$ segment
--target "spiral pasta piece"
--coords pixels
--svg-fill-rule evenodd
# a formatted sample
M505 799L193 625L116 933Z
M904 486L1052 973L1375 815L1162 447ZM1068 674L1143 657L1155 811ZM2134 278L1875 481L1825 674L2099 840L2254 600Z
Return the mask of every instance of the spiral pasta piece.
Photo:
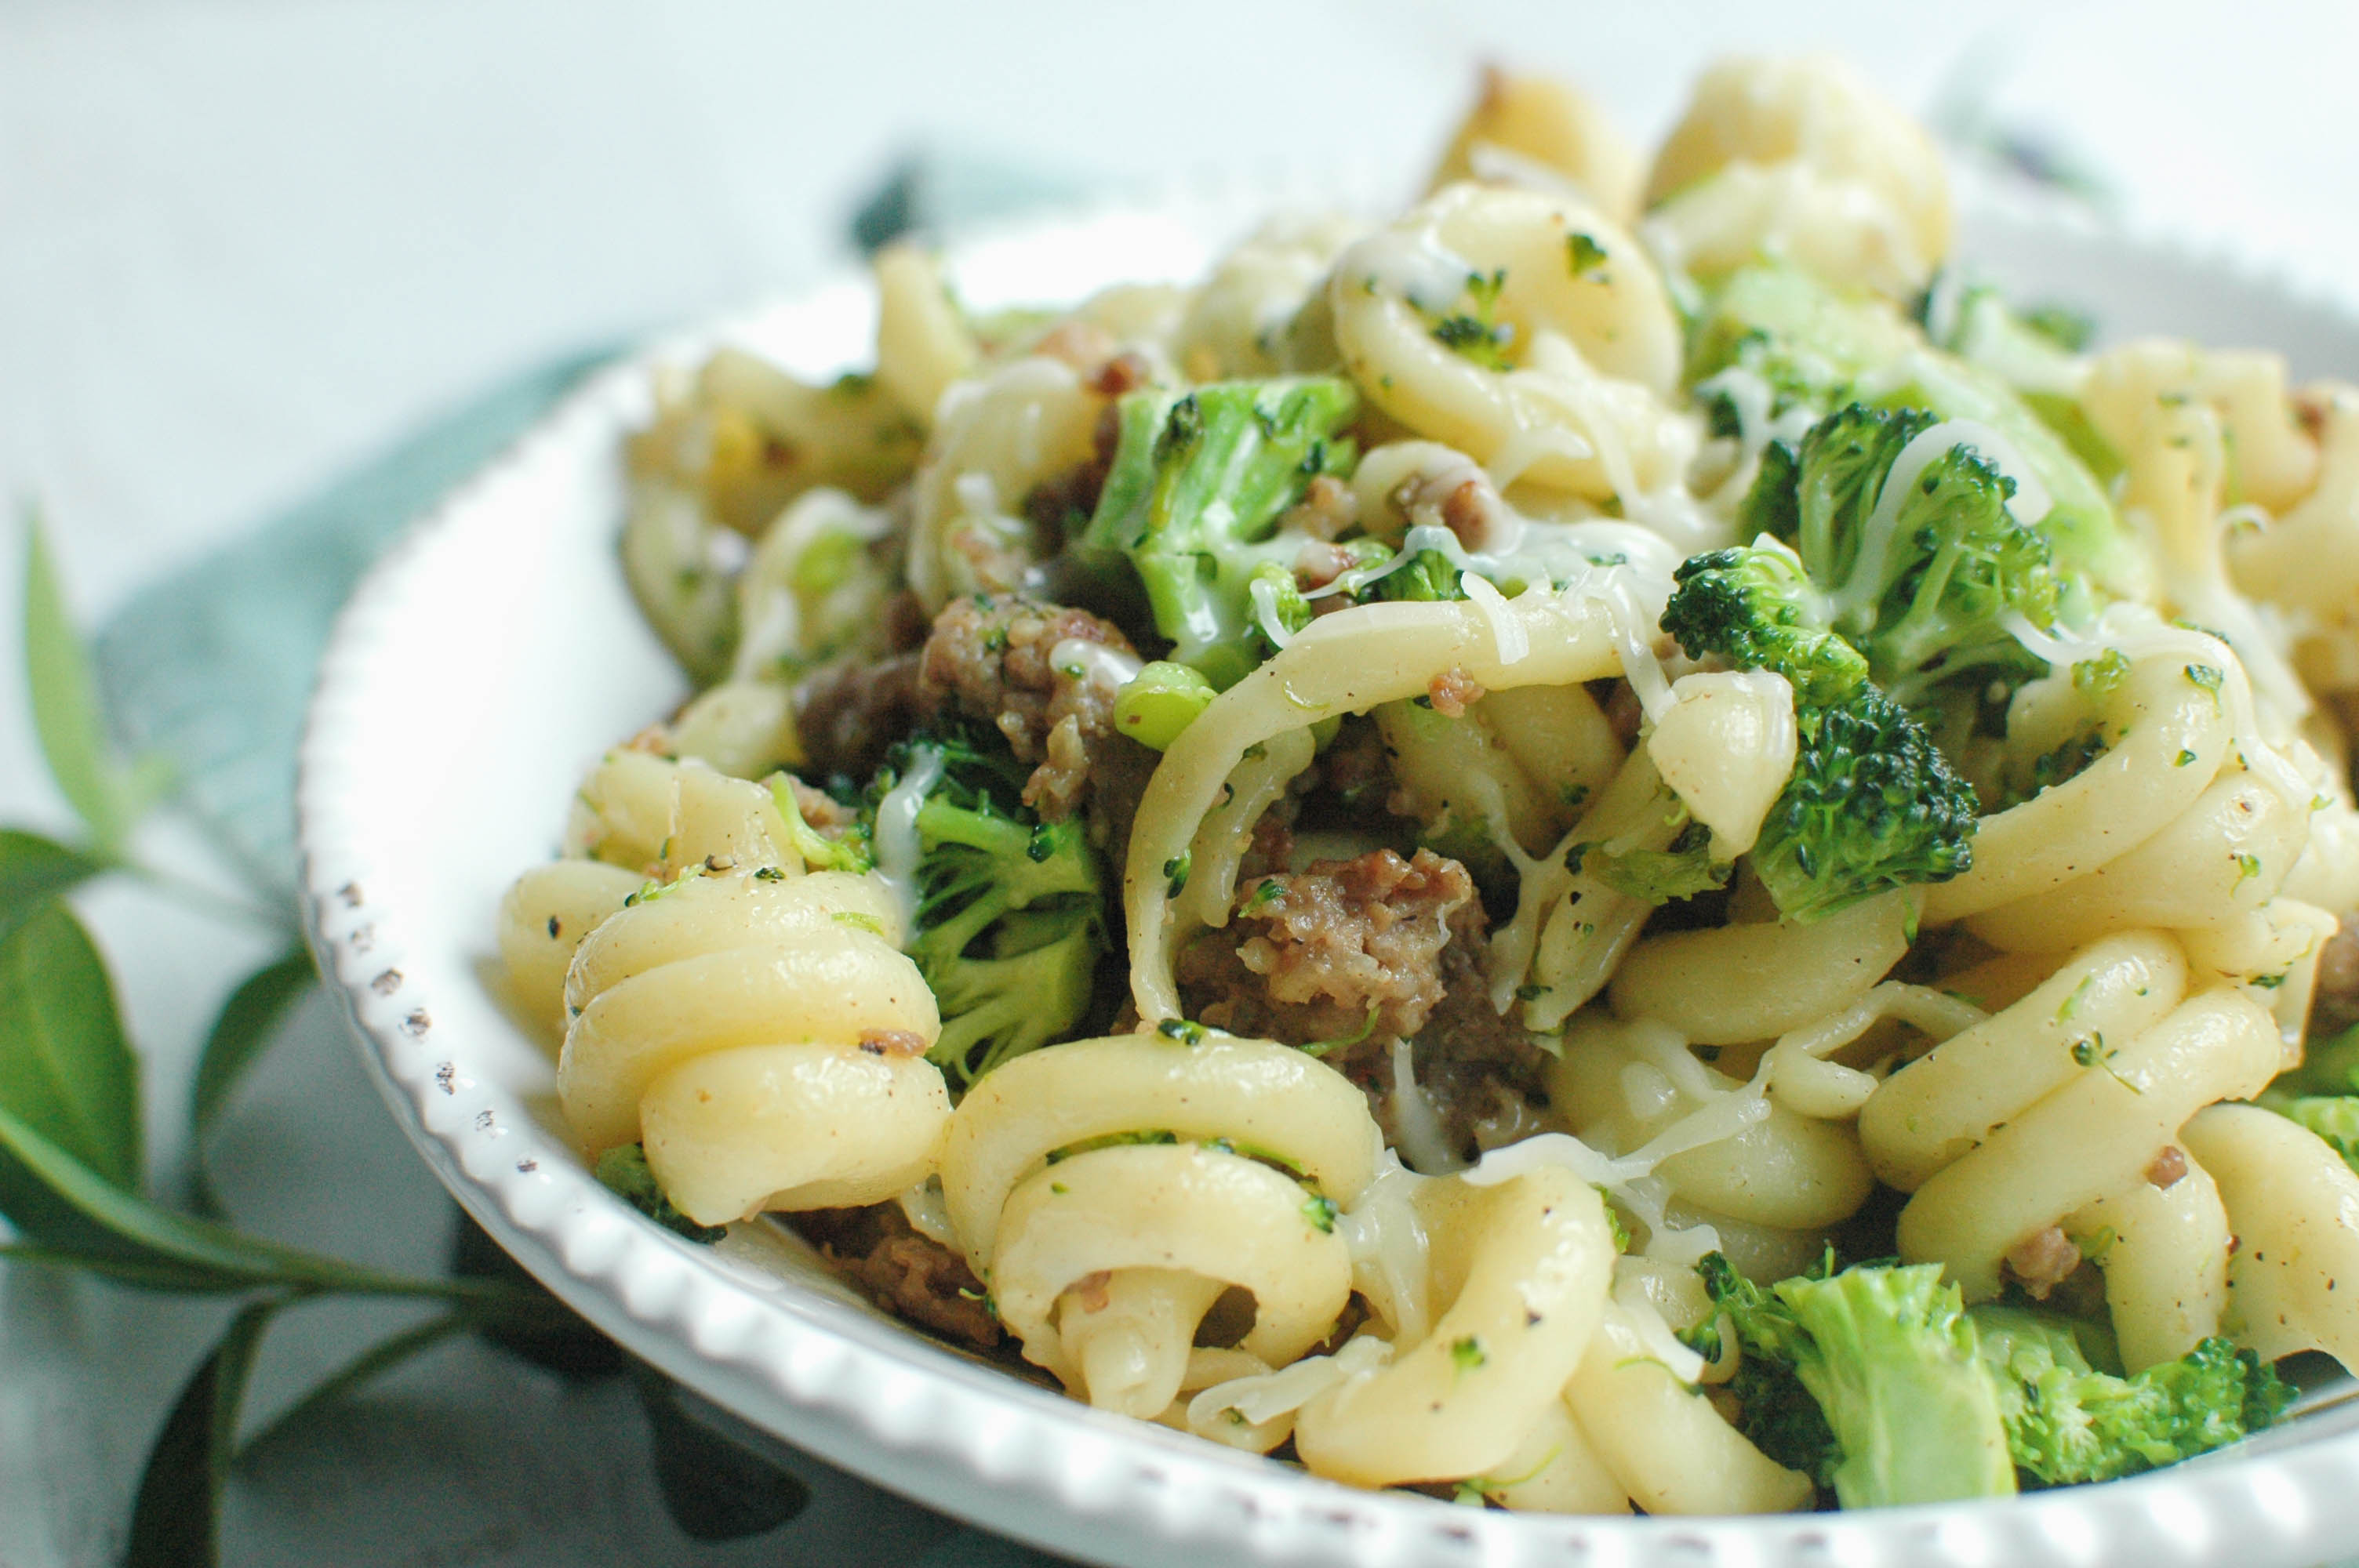
M2348 1369L2359 1364L2359 1310L2340 1281L2359 1277L2359 1176L2315 1134L2288 1119L2251 1106L2219 1105L2206 1109L2187 1125L2183 1136L2187 1150L2215 1182L2238 1244L2228 1263L2230 1296L2241 1324L2237 1340L2267 1359L2309 1349L2325 1350Z
M1810 1506L1815 1488L1810 1477L1774 1463L1644 1347L1644 1341L1624 1309L1611 1304L1566 1390L1565 1398L1604 1466L1629 1498L1652 1515L1749 1514L1796 1510Z
M1455 668L1489 691L1528 686L1565 686L1618 672L1621 666L1620 621L1611 601L1576 586L1559 593L1530 589L1493 611L1478 601L1368 603L1321 617L1275 656L1216 698L1169 747L1139 804L1125 866L1124 895L1132 959L1132 993L1142 1018L1150 1024L1181 1015L1171 960L1187 932L1176 916L1173 881L1197 832L1249 750L1327 718L1420 695L1436 676Z
M1027 1355L1096 1405L1154 1416L1178 1391L1201 1321L1225 1290L1240 1288L1254 1297L1254 1321L1240 1347L1269 1366L1292 1361L1331 1331L1351 1292L1351 1260L1333 1227L1335 1208L1356 1200L1372 1177L1379 1138L1360 1090L1310 1056L1268 1042L1208 1034L1190 1044L1161 1034L1117 1036L1049 1047L1015 1059L980 1080L950 1119L940 1167L951 1225Z
M580 944L606 918L622 910L646 879L625 869L592 860L563 860L523 872L502 901L497 922L498 943L512 990L527 1014L561 1033L564 1023L564 989L568 968Z
M1159 1413L1178 1392L1200 1324L1223 1292L1238 1288L1253 1298L1254 1321L1237 1347L1268 1364L1290 1363L1331 1333L1350 1294L1350 1260L1342 1240L1294 1178L1231 1150L1191 1143L1101 1148L1072 1155L1019 1184L1000 1213L995 1251L986 1275L1001 1321L1023 1343L1027 1357L1047 1367L1094 1406L1140 1416Z
M2234 530L2223 544L2238 588L2301 614L2296 644L2303 676L2316 689L2344 692L2359 687L2359 389L2334 384L2311 395L2321 415L2316 481L2306 493L2292 499L2264 526Z
M2191 806L2143 843L2069 882L1967 919L1967 929L1995 946L2010 950L2053 951L2094 935L2145 927L2219 929L2256 910L2277 895L2308 841L2310 814L2307 803L2292 803L2253 773L2236 767L2223 772Z
M2096 1256L2104 1275L2107 1303L2123 1365L2131 1373L2182 1357L2218 1330L2227 1301L2228 1266L2232 1239L2228 1217L2213 1178L2173 1146L2183 1170L2166 1187L2143 1179L2070 1216L2062 1227Z
M1393 225L1347 249L1337 261L1330 293L1335 334L1347 370L1375 406L1411 429L1469 453L1505 483L1516 478L1599 500L1660 490L1673 481L1694 448L1695 432L1663 403L1676 386L1681 350L1677 316L1652 264L1632 238L1604 213L1569 195L1461 183L1444 189ZM1436 326L1455 319L1471 286L1489 295L1490 325L1506 330L1497 356L1468 357L1436 334Z
M1389 1364L1326 1393L1303 1409L1294 1427L1297 1451L1312 1473L1364 1486L1477 1476L1499 1467L1519 1448L1577 1366L1604 1307L1614 1248L1602 1200L1594 1190L1561 1167L1540 1167L1488 1188L1455 1179L1425 1186L1418 1197L1432 1248L1430 1269L1437 1281L1456 1281L1455 1292L1423 1339L1397 1352Z
M2191 997L2160 1022L2115 1049L2109 1041L2091 1064L1920 1185L1899 1217L1897 1241L1905 1260L1942 1262L1970 1301L1988 1300L2000 1291L2002 1260L2011 1249L2088 1204L2131 1186L2197 1110L2222 1098L2248 1098L2265 1087L2278 1068L2279 1050L2275 1023L2265 1011L2234 989L2220 989Z
M1897 891L1867 900L1812 924L1781 920L1668 934L1639 942L1614 972L1608 997L1617 1018L1654 1018L1677 1030L1693 1044L1729 1045L1786 1033L1839 1011L1865 995L1907 952L1914 916L1913 894Z
M1760 1091L1697 1061L1675 1032L1652 1020L1621 1025L1583 1013L1567 1033L1563 1053L1544 1072L1551 1107L1584 1143L1618 1157L1675 1141L1666 1136L1685 1123L1693 1141L1663 1154L1652 1170L1675 1196L1715 1214L1781 1231L1821 1230L1855 1212L1873 1186L1871 1173L1850 1126L1804 1115L1760 1098Z
M1788 256L1833 282L1903 297L1921 288L1950 249L1951 219L1940 157L1922 127L1868 90L1840 61L1817 59L1788 60L1731 59L1713 66L1700 78L1689 109L1658 152L1647 179L1648 231L1683 265L1701 276L1723 272L1762 254Z
M1625 223L1636 216L1642 169L1636 152L1590 98L1563 83L1538 76L1518 76L1488 65L1483 69L1478 100L1458 128L1429 184L1433 190L1468 178L1544 186L1567 181L1604 212Z
M2147 840L2193 806L2218 773L2234 737L2220 693L2221 669L2198 664L2173 647L2137 656L2099 716L2107 735L2118 735L2110 749L2073 777L1980 823L1972 868L1962 875L1927 889L1925 918L1930 925L1948 924L2059 886L2109 862ZM2223 647L2216 655L2223 664L2234 657Z
M700 1223L717 1224L770 1207L838 1206L874 1202L902 1191L929 1173L950 1108L940 1072L921 1054L940 1032L933 1000L911 962L895 948L898 907L875 878L825 871L793 879L752 872L686 877L603 923L576 954L566 986L571 1024L558 1069L559 1099L578 1141L592 1153L638 1139L673 1204Z
M1952 1037L1885 1081L1861 1109L1857 1130L1878 1178L1901 1192L1915 1192L1938 1171L1988 1140L1998 1128L2085 1069L2073 1058L2073 1046L2088 1040L2125 1044L2161 1022L2188 993L2188 964L2179 945L2162 933L2139 932L2105 938L2071 955L2029 992L1986 1021Z
M1077 371L1059 359L1034 354L956 384L941 398L926 456L911 492L912 524L907 564L908 582L930 615L956 593L1018 588L1035 553L1022 505L1033 488L1069 470L1089 456L1101 403L1084 386Z

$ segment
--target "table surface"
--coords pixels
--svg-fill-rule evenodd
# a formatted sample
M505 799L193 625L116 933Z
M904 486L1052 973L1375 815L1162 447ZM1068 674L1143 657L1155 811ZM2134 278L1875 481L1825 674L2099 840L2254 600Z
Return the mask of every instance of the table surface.
M1487 58L1582 79L1636 135L1659 135L1702 61L1728 52L1839 50L1920 111L1964 104L2097 170L2126 221L2269 260L2313 287L2359 298L2339 259L2359 253L2358 6L2193 5L1989 4L1970 14L1881 4L1564 5L1403 0L1118 8L1068 0L1006 7L937 3L869 7L567 0L8 0L0 14L0 494L41 500L76 611L93 623L129 592L222 543L485 382L551 355L745 303L847 259L846 217L897 156L945 149L1115 188L1186 173L1353 158L1422 167ZM777 1534L720 1547L688 1542L657 1504L635 1403L620 1380L574 1387L470 1344L453 1345L267 1448L232 1487L226 1532L233 1563L660 1565L913 1561L950 1527L923 1511L814 1466L815 1507ZM168 1403L225 1317L222 1305L127 1295L38 1271L0 1268L0 1568L80 1568L114 1560L139 1460ZM449 1206L376 1101L332 1011L315 1000L266 1063L221 1135L213 1167L231 1208L255 1229L393 1268L439 1269L448 1249ZM177 1171L190 1058L222 996L275 944L135 891L102 890L81 902L113 957L129 1024L145 1054L158 1172ZM254 1396L264 1413L399 1314L328 1304L271 1344ZM63 829L69 818L39 769L13 663L0 684L0 821ZM0 543L0 645L16 646L19 550ZM160 830L152 852L202 864L201 845Z

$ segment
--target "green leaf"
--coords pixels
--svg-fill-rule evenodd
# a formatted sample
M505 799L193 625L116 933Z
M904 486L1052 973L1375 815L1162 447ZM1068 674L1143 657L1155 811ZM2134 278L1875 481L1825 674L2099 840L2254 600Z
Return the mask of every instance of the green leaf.
M451 1271L460 1278L507 1284L541 1307L540 1312L480 1320L474 1326L488 1343L543 1368L574 1379L592 1379L622 1371L626 1360L619 1346L553 1295L506 1251L471 1216L459 1209Z
M245 1071L275 1038L287 1013L311 988L317 978L309 948L299 944L246 978L225 1001L202 1048L192 1084L190 1113L194 1195L199 1211L217 1217L221 1211L204 1173L203 1142Z
M0 1108L0 1150L14 1158L75 1223L64 1236L34 1233L33 1240L52 1256L76 1254L121 1265L127 1276L137 1263L155 1272L172 1266L204 1282L185 1288L226 1291L270 1286L381 1295L435 1296L506 1304L517 1300L515 1290L488 1281L419 1280L392 1275L244 1235L223 1225L171 1212L103 1179L18 1117Z
M298 1400L235 1448L234 1460L243 1461L247 1455L318 1411L355 1391L410 1358L470 1327L473 1320L464 1313L453 1312L435 1316L369 1346Z
M20 1243L0 1244L0 1258L89 1272L127 1288L179 1294L243 1294L255 1288L253 1279L190 1265L170 1258L125 1252Z
M124 1035L104 962L71 912L51 901L26 918L0 944L0 1109L29 1128L97 1180L130 1194L144 1184L137 1064ZM80 1225L60 1212L39 1182L14 1160L0 1159L0 1208L29 1240L70 1244L89 1239Z
M4 936L42 908L47 902L85 880L112 869L107 862L47 838L16 829L0 828L0 936Z
M218 1528L222 1494L234 1451L238 1419L260 1341L279 1302L252 1303L238 1314L218 1345L188 1381L151 1448L134 1506L124 1568L198 1568L218 1563Z
M38 513L28 514L24 611L26 660L31 706L38 742L54 782L103 850L120 844L128 825L126 786L107 754L86 649L68 613Z
M734 1441L693 1412L686 1401L694 1398L655 1369L638 1363L634 1380L649 1422L656 1475L669 1514L682 1532L701 1542L725 1541L766 1532L795 1518L810 1501L808 1489L799 1478L752 1449Z

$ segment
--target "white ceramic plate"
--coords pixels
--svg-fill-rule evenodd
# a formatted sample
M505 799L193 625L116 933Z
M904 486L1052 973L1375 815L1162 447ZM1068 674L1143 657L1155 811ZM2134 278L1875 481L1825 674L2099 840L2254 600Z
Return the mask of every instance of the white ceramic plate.
M550 1058L503 1013L491 985L495 906L516 871L553 852L571 792L602 751L678 700L681 680L634 610L616 567L620 434L649 415L648 368L734 340L821 374L864 359L874 317L863 283L848 279L737 323L663 347L599 376L522 443L424 519L368 580L344 614L325 664L301 760L300 823L311 931L356 1020L369 1067L409 1135L460 1202L550 1289L632 1350L757 1426L923 1503L1074 1557L1104 1563L1567 1564L2297 1563L2359 1552L2359 1411L2330 1409L2236 1452L2147 1478L1989 1504L1753 1519L1582 1519L1473 1510L1405 1494L1360 1492L1147 1424L1105 1416L934 1344L875 1312L767 1227L701 1249L645 1222L589 1177L556 1115ZM2023 296L2085 303L2114 335L2153 330L2288 351L2299 373L2359 376L2359 321L2226 263L2134 242L2059 215L1980 203L1965 223L1964 255ZM1250 195L1205 193L1027 229L960 247L951 258L962 296L983 306L1073 297L1116 279L1190 279L1272 200L1266 185Z

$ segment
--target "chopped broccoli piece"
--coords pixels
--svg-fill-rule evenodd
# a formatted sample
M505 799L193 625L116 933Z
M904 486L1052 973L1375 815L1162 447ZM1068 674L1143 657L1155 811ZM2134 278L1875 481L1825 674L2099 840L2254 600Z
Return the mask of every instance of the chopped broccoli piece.
M927 1054L962 1088L1006 1061L1067 1034L1092 1000L1097 962L1107 947L1102 913L1102 871L1079 817L1045 823L1019 801L1025 770L1009 756L953 735L912 741L902 752L900 766L907 771L930 752L942 760L940 780L916 811L918 907L908 950L936 998L943 1031Z
M2032 1481L2051 1486L2106 1480L2172 1464L2235 1442L2275 1422L2294 1395L2255 1354L2215 1336L2203 1341L2186 1356L2125 1378L2093 1368L2068 1321L2054 1314L2018 1308L1977 1307L1971 1314L1979 1335L1980 1355L1994 1375L2012 1460Z
M1690 657L1718 655L1740 669L1767 668L1784 676L1794 687L1797 704L1821 706L1840 700L1869 677L1867 661L1825 625L1820 597L1790 548L1766 535L1754 545L1710 552L1689 558L1675 572L1676 587L1661 617L1660 629L1675 637Z
M1440 601L1466 599L1460 569L1440 552L1429 549L1417 552L1408 564L1391 571L1370 586L1372 596L1380 600Z
M2355 1170L2359 1172L2359 1095L2306 1097L2265 1102L2281 1114L2315 1134Z
M1080 541L1084 553L1126 556L1144 585L1157 630L1175 644L1171 656L1223 688L1244 676L1256 661L1245 636L1256 622L1251 586L1263 566L1289 568L1297 544L1270 538L1277 519L1318 474L1348 472L1356 459L1353 444L1338 434L1356 412L1357 392L1341 376L1208 383L1182 395L1162 388L1141 388L1119 400L1117 448L1096 511Z
M1117 694L1114 710L1116 730L1158 752L1166 750L1209 705L1216 694L1203 676L1186 665L1162 661L1148 662Z
M1685 376L1691 386L1734 367L1759 377L1770 389L1772 418L1798 406L1821 415L1840 401L1845 388L1864 373L1918 347L1916 336L1889 303L1874 295L1845 295L1797 268L1767 263L1734 272L1712 294L1691 328ZM1724 398L1711 400L1716 434L1735 434L1733 411Z
M1743 1364L1760 1362L1750 1379L1738 1374L1742 1429L1775 1460L1806 1468L1848 1509L2011 1494L2017 1487L1994 1379L1978 1354L1975 1330L1955 1286L1942 1286L1939 1265L1875 1265L1788 1279L1766 1291L1743 1280L1715 1253L1700 1266L1708 1290L1743 1339ZM1815 1425L1801 1406L1815 1407Z
M1710 831L1690 822L1668 849L1636 849L1614 854L1596 845L1578 846L1582 868L1592 871L1616 892L1655 906L1726 885L1732 867L1710 858Z
M694 1242L710 1245L726 1237L726 1227L699 1225L673 1206L647 1162L643 1145L636 1142L609 1148L598 1158L593 1173L599 1183L658 1224Z
M815 871L839 871L855 874L865 873L874 864L869 824L864 820L856 823L840 838L831 838L810 827L802 815L792 780L783 772L766 780L771 797L787 825L795 849L808 869Z
M1794 546L1810 581L1825 596L1827 622L1865 655L1873 678L1906 705L1917 708L1945 683L1979 688L1998 678L2016 685L2046 668L2007 629L2014 616L2044 629L2055 621L2060 588L2047 539L2008 511L2016 482L1964 444L1954 445L1910 471L1896 473L1896 461L1936 420L1923 410L1882 411L1854 403L1819 422L1790 454L1778 443L1744 503L1742 520ZM1905 493L1887 492L1896 480L1908 487Z
M1782 914L1804 921L1821 918L1889 888L1949 880L1970 870L1978 805L1973 787L1954 771L1923 728L1874 686L1864 684L1837 705L1797 709L1799 746L1793 773L1765 821L1753 852L1754 868Z

